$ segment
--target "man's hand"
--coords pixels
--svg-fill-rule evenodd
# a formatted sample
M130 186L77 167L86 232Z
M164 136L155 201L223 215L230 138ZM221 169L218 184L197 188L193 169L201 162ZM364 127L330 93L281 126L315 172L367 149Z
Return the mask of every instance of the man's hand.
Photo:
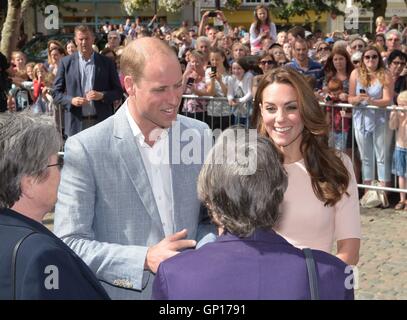
M87 99L82 97L74 97L73 99L72 97L71 104L74 105L76 107L80 107L87 102Z
M98 101L103 99L104 95L102 92L94 91L96 90L92 90L88 92L87 91L86 98L87 100L92 101Z
M161 241L157 244L153 246L148 249L144 268L156 273L160 263L165 260L179 253L178 249L179 250L189 248L196 246L196 240L183 240L187 235L187 231L188 230L184 229L179 232L168 236Z

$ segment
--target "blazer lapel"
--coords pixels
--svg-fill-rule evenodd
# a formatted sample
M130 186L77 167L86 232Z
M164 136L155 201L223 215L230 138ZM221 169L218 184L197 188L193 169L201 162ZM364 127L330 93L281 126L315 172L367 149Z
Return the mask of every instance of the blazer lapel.
M74 76L74 78L77 82L77 86L79 93L79 94L82 98L84 95L82 89L82 82L80 69L79 60L79 52L76 52L78 53L73 55L72 65L72 69L76 71L77 76Z
M114 116L114 137L116 141L119 154L122 162L132 183L138 194L147 212L160 230L162 231L162 235L164 236L164 232L156 203L145 167L139 150L127 119L125 107L127 103L126 101Z
M98 90L100 87L98 86L99 82L98 80L100 79L104 79L104 78L101 72L101 61L99 61L100 59L99 54L95 53L94 54L94 74L92 87L94 90Z
M181 152L187 144L190 141L181 141L181 137L182 127L181 121L178 119L171 127L169 131L169 154L170 158L172 183L174 211L174 230L179 230L180 226L185 226L186 224L184 218L184 209L182 206L182 199L188 195L190 190L186 190L183 182L191 180L189 176L190 172L190 168L186 169L181 160Z

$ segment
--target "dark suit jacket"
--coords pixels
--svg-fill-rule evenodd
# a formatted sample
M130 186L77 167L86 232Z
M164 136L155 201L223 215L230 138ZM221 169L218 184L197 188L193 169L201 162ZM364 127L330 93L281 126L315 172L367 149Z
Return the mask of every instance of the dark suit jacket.
M73 97L84 97L86 93L82 92L79 64L79 52L74 53L74 54L64 57L59 64L57 74L54 83L53 99L56 104L61 104L65 109L65 134L69 136L73 135L81 131L82 113L82 107L74 107L71 103ZM99 101L94 101L94 105L96 109L98 122L102 121L113 114L113 101L121 99L123 92L116 68L112 60L95 52L94 55L95 71L93 89L104 93L104 98Z
M208 299L221 300L230 299L234 300L269 299L310 299L310 291L306 266L305 257L302 250L294 247L273 231L257 231L251 237L241 239L230 234L220 236L215 242L207 244L197 250L191 250L185 251L167 260L160 264L153 286L153 299L188 300ZM317 270L320 299L353 299L353 289L346 290L345 285L345 278L350 276L345 273L346 264L334 256L322 251L313 250Z
M15 245L22 237L34 231L36 232L25 239L22 243L18 252L16 262L16 299L110 299L92 272L80 258L65 244L44 226L37 222L9 209L0 209L0 299L12 299L12 279L11 274L12 256ZM49 289L51 284L55 289ZM48 271L47 266L51 266Z

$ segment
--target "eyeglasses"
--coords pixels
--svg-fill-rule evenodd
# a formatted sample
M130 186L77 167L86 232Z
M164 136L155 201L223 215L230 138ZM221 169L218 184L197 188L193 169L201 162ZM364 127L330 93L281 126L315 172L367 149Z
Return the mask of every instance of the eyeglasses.
M60 170L61 170L64 164L64 160L63 156L58 155L57 163L48 165L46 166L49 167L58 166Z
M260 64L263 65L267 64L268 65L273 65L275 62L272 60L266 60L264 61L260 61Z
M359 45L355 45L350 48L354 50L357 49L361 49L365 47L361 44L357 44Z
M374 60L378 58L378 55L374 55L370 56L369 55L365 55L364 58L366 60Z
M393 61L392 63L397 66L405 66L406 64L406 62L398 61Z
M318 49L317 52L326 51L330 51L330 48L328 47L322 47Z
M354 63L352 64L356 64L360 63L360 60L351 61Z
M398 38L391 38L387 39L387 41L399 42L401 40Z

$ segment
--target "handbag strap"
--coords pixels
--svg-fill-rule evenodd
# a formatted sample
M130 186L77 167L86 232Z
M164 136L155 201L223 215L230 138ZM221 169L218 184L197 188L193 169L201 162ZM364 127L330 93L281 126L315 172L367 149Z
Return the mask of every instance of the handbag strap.
M313 257L312 250L308 248L304 248L303 251L305 255L307 269L309 281L310 290L311 296L311 300L318 300L321 298L319 297L318 280L316 270L316 268L315 261Z
M12 257L11 269L12 285L12 300L16 300L16 263L18 251L23 241L31 235L37 232L33 231L29 233L21 238L16 244L13 250Z

